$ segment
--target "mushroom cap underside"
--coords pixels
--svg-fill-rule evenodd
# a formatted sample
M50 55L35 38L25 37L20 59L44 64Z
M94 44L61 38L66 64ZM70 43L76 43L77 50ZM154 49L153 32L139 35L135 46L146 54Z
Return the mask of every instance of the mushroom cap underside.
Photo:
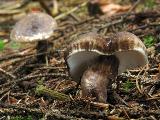
M126 69L130 69L137 68L143 66L147 64L148 60L146 52L146 48L143 43L138 37L131 33L127 32L119 32L111 37L110 39L105 39L101 37L98 35L93 35L88 37L88 35L80 37L80 38L68 47L68 51L66 57L66 61L68 65L69 69L69 71L73 79L74 80L78 82L80 79L83 73L90 65L94 64L99 57L100 56L107 56L114 55L118 58L119 62L118 74L120 74L126 70Z
M57 27L57 23L56 22L52 17L47 14L40 12L34 12L32 13L31 13L26 16L16 23L12 31L11 30L10 38L15 41L20 42L33 42L47 39L52 36L53 32Z

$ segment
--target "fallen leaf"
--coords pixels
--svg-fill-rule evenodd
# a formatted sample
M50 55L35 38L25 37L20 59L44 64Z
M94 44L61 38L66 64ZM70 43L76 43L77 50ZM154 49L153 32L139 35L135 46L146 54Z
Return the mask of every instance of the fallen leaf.
M126 5L124 6L114 3L114 1L108 0L90 0L89 2L89 6L87 6L91 8L88 8L88 9L90 13L90 15L96 14L100 14L102 13L108 16L111 16L118 13L123 12L124 12L128 11L131 7L131 5ZM94 10L101 10L96 12L97 11Z
M108 4L100 6L101 9L103 13L107 15L107 16L111 16L117 13L124 12L129 10L131 6L130 5L126 6L122 6L117 4L111 3L109 4Z

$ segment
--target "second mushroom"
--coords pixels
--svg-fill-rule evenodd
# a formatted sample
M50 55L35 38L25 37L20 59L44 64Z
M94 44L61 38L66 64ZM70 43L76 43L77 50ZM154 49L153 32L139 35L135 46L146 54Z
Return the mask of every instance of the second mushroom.
M32 12L34 13L30 13L18 21L15 25L12 31L11 32L10 36L11 40L16 41L14 42L25 43L37 43L37 54L41 54L43 55L38 55L38 61L40 61L44 62L45 60L48 45L48 41L47 41L52 35L53 37L53 31L57 28L57 24L54 18L45 13L39 12Z
M67 64L69 68L69 72L74 81L78 82L77 83L81 82L82 96L85 97L95 97L97 101L105 103L107 99L107 89L109 84L112 80L116 79L117 75L122 73L123 72L127 69L131 69L141 67L147 64L148 61L146 52L146 48L142 41L135 35L131 33L127 32L121 32L114 34L112 37L108 38L104 38L104 37L94 33L89 33L82 35L75 41L70 45L68 46L65 59Z

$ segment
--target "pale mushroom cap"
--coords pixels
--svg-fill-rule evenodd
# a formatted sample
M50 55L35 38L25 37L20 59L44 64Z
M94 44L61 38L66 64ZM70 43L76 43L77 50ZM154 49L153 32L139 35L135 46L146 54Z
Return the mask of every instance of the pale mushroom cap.
M114 34L111 38L107 39L97 34L93 33L86 34L81 36L67 48L66 57L66 61L68 65L70 73L73 79L74 80L78 82L80 79L84 71L92 64L97 60L99 56L104 55L108 56L111 55L115 55L119 60L119 65L118 74L120 74L126 70L127 69L131 69L143 66L148 62L146 51L146 48L143 43L138 37L131 33L127 32L121 32Z
M47 14L40 12L34 12L32 13L31 13L26 16L16 23L16 24L11 32L10 37L13 40L19 42L33 42L47 39L53 35L53 31L57 28L57 24L55 20L50 16Z

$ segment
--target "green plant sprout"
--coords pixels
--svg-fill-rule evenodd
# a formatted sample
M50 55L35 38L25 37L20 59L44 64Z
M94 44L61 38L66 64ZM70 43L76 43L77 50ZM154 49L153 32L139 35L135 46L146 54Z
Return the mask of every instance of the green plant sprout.
M127 92L130 92L128 91L134 87L134 85L131 81L127 80L124 84L123 82L123 90Z
M2 51L3 50L5 45L2 39L0 39L0 51Z
M143 38L144 42L144 44L147 46L145 47L150 47L154 45L156 41L154 37L150 35L147 36L146 36Z

